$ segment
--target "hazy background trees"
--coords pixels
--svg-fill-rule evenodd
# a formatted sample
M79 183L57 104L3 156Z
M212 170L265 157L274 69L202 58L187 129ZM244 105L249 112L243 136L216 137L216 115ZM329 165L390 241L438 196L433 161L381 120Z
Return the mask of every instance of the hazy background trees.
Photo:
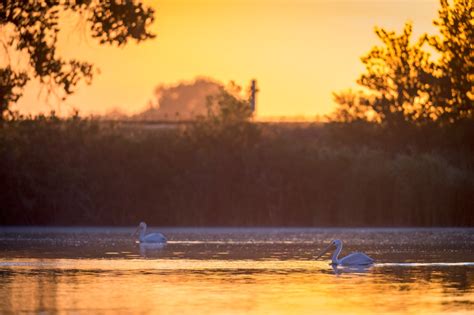
M199 116L206 115L208 111L208 97L216 95L224 88L224 84L213 79L202 77L198 77L191 81L185 81L172 85L160 85L155 88L154 93L154 98L145 110L132 116L131 119L142 120L174 120L174 121L194 119Z

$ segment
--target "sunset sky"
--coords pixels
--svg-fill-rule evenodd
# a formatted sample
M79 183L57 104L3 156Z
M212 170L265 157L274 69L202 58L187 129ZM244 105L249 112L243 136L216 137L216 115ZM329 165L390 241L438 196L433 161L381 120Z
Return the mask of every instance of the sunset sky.
M52 99L46 103L43 96L38 100L39 89L37 84L29 84L24 97L15 107L25 113L55 109L67 114L75 107L85 114L95 113L102 114L114 108L120 108L129 114L144 109L153 96L154 87L160 84L172 84L182 80L191 80L197 76L206 76L225 82L232 80L246 87L252 78L257 79L260 90L257 106L257 117L300 116L312 117L329 113L334 107L331 92L355 86L354 82L363 69L359 58L378 42L373 30L376 25L399 31L407 20L413 21L415 36L425 32L435 32L432 21L436 16L438 0L343 0L161 0L144 2L156 8L156 20L152 28L157 35L156 39L138 44L130 44L123 48L100 46L84 32L73 15L66 16L59 47L61 54L66 57L75 57L95 63L101 72L90 86L82 85L75 95L60 104Z

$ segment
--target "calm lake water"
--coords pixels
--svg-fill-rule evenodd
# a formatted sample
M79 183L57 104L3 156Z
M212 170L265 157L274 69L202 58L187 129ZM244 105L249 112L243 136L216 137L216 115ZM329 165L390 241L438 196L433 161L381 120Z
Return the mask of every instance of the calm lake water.
M0 227L0 313L98 313L209 314L313 314L410 313L415 314L474 313L474 229L279 229L175 228L149 229L149 232L160 230L170 241L164 248L142 248L129 236L135 228L34 228ZM328 255L316 262L313 257L331 240L336 238L344 241L343 255L356 251L363 251L376 260L376 264L366 269L331 268Z

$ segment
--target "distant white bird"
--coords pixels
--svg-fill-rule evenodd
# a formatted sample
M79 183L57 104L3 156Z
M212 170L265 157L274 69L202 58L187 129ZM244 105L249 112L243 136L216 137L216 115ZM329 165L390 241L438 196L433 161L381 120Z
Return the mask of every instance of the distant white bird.
M370 265L374 263L374 259L371 258L365 254L360 252L352 253L345 257L338 259L338 257L342 249L342 240L334 240L315 258L317 259L324 255L330 248L332 246L337 246L332 256L332 265L350 266L365 265Z
M152 233L145 235L147 226L145 222L141 222L138 226L136 230L132 235L133 236L137 234L139 231L139 242L142 243L155 243L165 244L167 241L166 237L163 234L159 233Z

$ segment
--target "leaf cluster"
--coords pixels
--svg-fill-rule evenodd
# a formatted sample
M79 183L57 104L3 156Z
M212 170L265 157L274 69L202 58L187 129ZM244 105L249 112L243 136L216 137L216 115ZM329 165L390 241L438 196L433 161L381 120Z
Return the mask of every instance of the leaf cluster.
M36 78L51 91L56 88L63 92L66 96L73 93L75 88L79 82L84 81L89 84L92 80L94 73L93 64L75 59L67 60L59 56L57 52L58 35L60 31L59 19L62 14L68 11L81 15L85 20L93 38L97 39L100 44L114 44L118 46L125 45L130 38L138 42L155 37L149 30L149 28L154 19L154 10L145 6L140 2L129 0L117 1L113 0L105 1L70 1L50 0L12 1L8 0L0 2L0 26L8 37L6 45L18 53L26 55L28 60L27 70L14 70L10 61L6 68L1 69L3 77L9 75L4 81L14 85L14 89L2 87L6 92L0 96L2 100L2 106L1 117L10 104L18 100L21 95L21 90L28 80Z

